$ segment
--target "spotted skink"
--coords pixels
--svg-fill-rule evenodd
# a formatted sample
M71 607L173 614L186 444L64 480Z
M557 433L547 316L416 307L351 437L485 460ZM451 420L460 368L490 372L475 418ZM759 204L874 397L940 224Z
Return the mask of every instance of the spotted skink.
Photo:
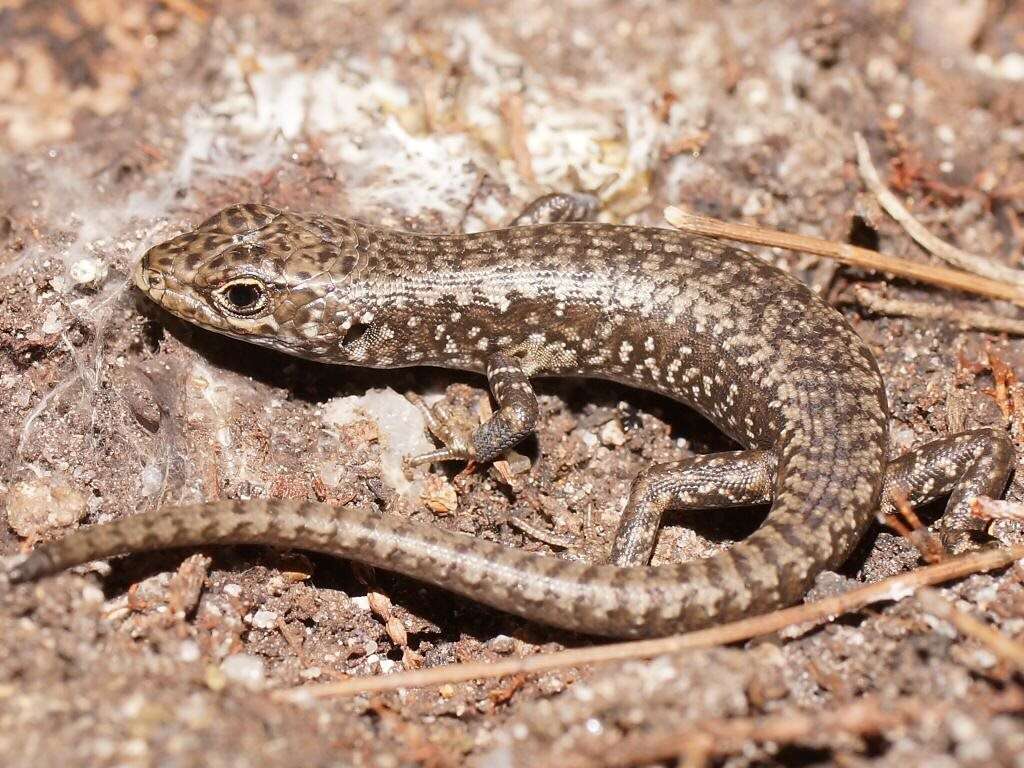
M799 601L820 571L841 564L898 488L915 504L950 494L940 533L951 549L974 546L985 533L968 508L975 496L1002 494L1013 462L1013 447L1003 430L981 429L939 440L891 461L887 453L889 421L884 385L871 352L841 315L793 277L738 249L673 230L588 222L593 207L585 197L556 195L541 199L507 228L474 234L432 235L395 231L323 215L300 215L257 204L231 205L196 228L146 252L134 275L139 289L171 313L211 330L304 358L368 367L440 366L486 374L499 409L471 434L461 436L442 412L429 414L428 424L445 446L414 461L493 460L533 431L539 410L529 379L536 376L583 376L612 380L666 395L699 411L745 449L652 466L634 481L608 564L589 564L534 554L412 523L366 508L343 508L285 500L247 500L166 508L88 528L37 548L10 575L21 582L100 557L157 548L240 542L307 548L397 571L527 618L587 633L622 637L653 636L708 626ZM709 559L656 566L648 565L665 510L745 505L771 501L767 519L753 535Z

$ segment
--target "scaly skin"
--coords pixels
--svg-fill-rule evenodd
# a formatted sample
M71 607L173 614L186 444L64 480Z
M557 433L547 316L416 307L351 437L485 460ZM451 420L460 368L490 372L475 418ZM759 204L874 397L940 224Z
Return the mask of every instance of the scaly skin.
M398 571L528 618L591 633L619 636L650 636L697 628L790 604L800 599L819 571L844 561L885 499L882 491L905 485L916 502L955 490L946 540L978 527L963 510L974 495L1001 493L1013 454L1005 435L987 429L942 442L887 465L888 415L884 388L873 355L840 315L792 277L733 247L670 230L576 222L523 226L469 235L423 235L391 231L341 219L285 213L258 204L228 207L193 231L148 251L136 273L137 286L167 310L206 328L308 359L381 368L427 365L487 373L501 409L468 440L446 434L447 447L426 458L489 460L533 430L537 406L527 379L536 375L579 375L614 380L667 395L696 409L750 450L654 468L637 479L610 565L588 565L525 553L361 510L285 501L247 501L173 508L93 527L38 549L12 576L20 581L113 553L218 542L253 542L310 548ZM707 560L654 567L647 565L662 511L670 508L732 505L773 499L765 524L746 540ZM545 200L548 216L558 201Z

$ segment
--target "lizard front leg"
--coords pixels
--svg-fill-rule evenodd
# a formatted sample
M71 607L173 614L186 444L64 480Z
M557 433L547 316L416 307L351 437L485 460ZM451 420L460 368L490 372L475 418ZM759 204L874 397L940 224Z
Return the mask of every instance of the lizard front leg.
M534 432L539 412L537 399L521 361L517 357L497 352L488 359L487 376L490 388L499 406L498 410L468 437L461 436L443 406L431 410L421 406L430 431L445 444L444 448L414 457L408 462L413 466L439 461L460 460L482 462L492 461Z

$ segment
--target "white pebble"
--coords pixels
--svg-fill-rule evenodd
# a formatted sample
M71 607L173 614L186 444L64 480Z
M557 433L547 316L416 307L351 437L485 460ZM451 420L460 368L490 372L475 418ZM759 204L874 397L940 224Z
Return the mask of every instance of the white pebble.
M180 644L178 654L181 661L188 663L197 661L200 657L200 649L197 643L193 640L187 639Z
M617 420L613 419L605 424L601 429L599 434L601 442L606 446L611 447L619 447L625 444L627 438L621 426Z
M47 311L39 330L46 335L54 334L61 330L62 326L59 320L56 308L51 306Z
M369 611L369 596L356 596L349 599L355 606L361 610L365 611Z
M270 629L275 626L279 615L275 612L264 609L258 609L252 617L252 625L258 628L265 629Z
M240 653L228 656L221 664L221 670L226 677L233 682L241 684L251 688L261 688L265 679L264 661L260 658L249 654Z
M87 257L74 262L69 269L69 276L75 285L80 285L97 284L103 281L107 273L107 265L95 258Z
M19 535L26 538L38 536L51 530L69 527L83 518L87 510L87 501L84 494L54 477L49 477L17 482L10 489L6 496L6 509L9 526Z
M1016 52L1011 52L1002 57L998 66L1003 78L1010 80L1024 80L1024 54Z

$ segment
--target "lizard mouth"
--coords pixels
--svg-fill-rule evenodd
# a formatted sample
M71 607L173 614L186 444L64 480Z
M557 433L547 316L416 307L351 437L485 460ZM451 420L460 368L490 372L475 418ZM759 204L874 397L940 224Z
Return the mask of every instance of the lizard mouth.
M208 308L189 291L182 289L173 278L167 278L161 271L148 267L148 260L144 257L134 269L132 275L133 284L154 303L173 314L202 327L223 332L227 329L227 325L222 318Z

